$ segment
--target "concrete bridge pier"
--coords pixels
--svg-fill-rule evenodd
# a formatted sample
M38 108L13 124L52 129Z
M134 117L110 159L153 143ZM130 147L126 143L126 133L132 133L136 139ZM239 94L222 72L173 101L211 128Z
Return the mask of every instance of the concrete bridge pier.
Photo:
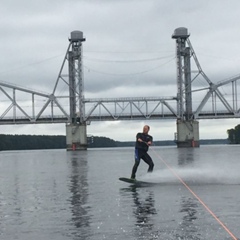
M87 129L86 124L70 124L66 125L66 145L67 151L72 151L87 150Z
M187 147L187 148L192 147L198 147L200 146L199 141L199 122L195 120L177 120L177 133L175 137L175 141L177 144L177 146L178 148L182 148Z

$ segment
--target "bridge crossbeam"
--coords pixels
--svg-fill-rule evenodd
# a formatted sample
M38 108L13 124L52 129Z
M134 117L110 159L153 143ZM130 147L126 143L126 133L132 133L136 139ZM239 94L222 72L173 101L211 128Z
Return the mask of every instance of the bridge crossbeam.
M105 99L85 99L84 101L86 112L85 116L84 121L89 121L112 120L120 120L141 119L172 118L176 118L177 114L173 107L171 106L170 102L176 104L176 97L167 97L165 98L127 98Z
M53 116L55 117L47 116L41 116L40 118L36 119L31 119L24 117L18 117L14 118L10 117L1 118L0 121L0 125L4 125L21 124L41 124L58 123L67 123L69 122L69 118L67 118L63 115L59 116Z
M52 94L46 94L25 88L14 85L3 83L5 82L0 82L0 124L17 124L40 123L65 122L70 120L69 114L59 102L58 98ZM57 117L60 115L62 117Z

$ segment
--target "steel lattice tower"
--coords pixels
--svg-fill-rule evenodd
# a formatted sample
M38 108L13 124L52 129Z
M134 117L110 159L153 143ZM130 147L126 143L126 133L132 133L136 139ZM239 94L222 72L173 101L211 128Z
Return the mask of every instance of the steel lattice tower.
M71 44L72 49L68 51L69 73L69 86L70 108L70 118L72 119L72 123L76 123L77 121L77 115L79 115L80 121L80 123L83 123L84 115L85 114L84 109L84 102L83 104L84 96L83 76L82 65L82 42L86 40L83 37L83 33L80 31L74 31L72 32L71 33L71 37L69 40Z
M186 46L187 41L189 36L187 28L180 27L182 28L176 28L171 38L176 39L176 48L177 70L177 135L176 142L179 147L199 147L199 129L198 122L194 120L192 109L192 103L191 70L191 64L190 60L191 56L191 48Z
M189 36L188 32L186 28L177 28L172 36L172 38L176 39L176 48L177 70L177 110L179 118L179 119L184 120L189 120L192 116L192 105L191 82L191 77L190 52L190 48L186 46L186 42Z

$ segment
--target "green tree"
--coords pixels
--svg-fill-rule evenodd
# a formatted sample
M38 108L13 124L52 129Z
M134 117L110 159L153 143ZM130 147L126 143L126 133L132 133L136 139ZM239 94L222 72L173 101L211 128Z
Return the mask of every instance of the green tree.
M235 128L235 143L238 144L240 143L240 125L237 125Z
M229 129L227 131L228 135L228 139L232 145L233 144L235 143L235 130L233 129Z
M240 144L240 124L239 124L233 129L229 129L227 130L228 136L228 140L229 140L231 144Z

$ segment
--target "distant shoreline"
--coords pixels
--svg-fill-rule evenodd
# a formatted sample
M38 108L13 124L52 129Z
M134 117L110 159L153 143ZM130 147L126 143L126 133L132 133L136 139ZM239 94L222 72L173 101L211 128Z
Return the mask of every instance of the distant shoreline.
M45 149L66 149L66 135L10 135L0 134L0 151L9 150L24 150ZM88 148L98 148L121 147L135 147L135 141L116 141L112 139L105 137L92 136L87 138ZM226 144L230 144L229 139L204 139L200 141L200 145ZM160 141L154 141L154 146L176 146L175 140L162 140Z
M203 139L201 140L200 141L200 145L207 145L226 144L230 144L228 139ZM176 146L176 144L174 140L163 140L159 141L154 141L154 146ZM116 141L118 147L130 146L134 146L135 144L135 142L131 141L121 142L123 141Z

